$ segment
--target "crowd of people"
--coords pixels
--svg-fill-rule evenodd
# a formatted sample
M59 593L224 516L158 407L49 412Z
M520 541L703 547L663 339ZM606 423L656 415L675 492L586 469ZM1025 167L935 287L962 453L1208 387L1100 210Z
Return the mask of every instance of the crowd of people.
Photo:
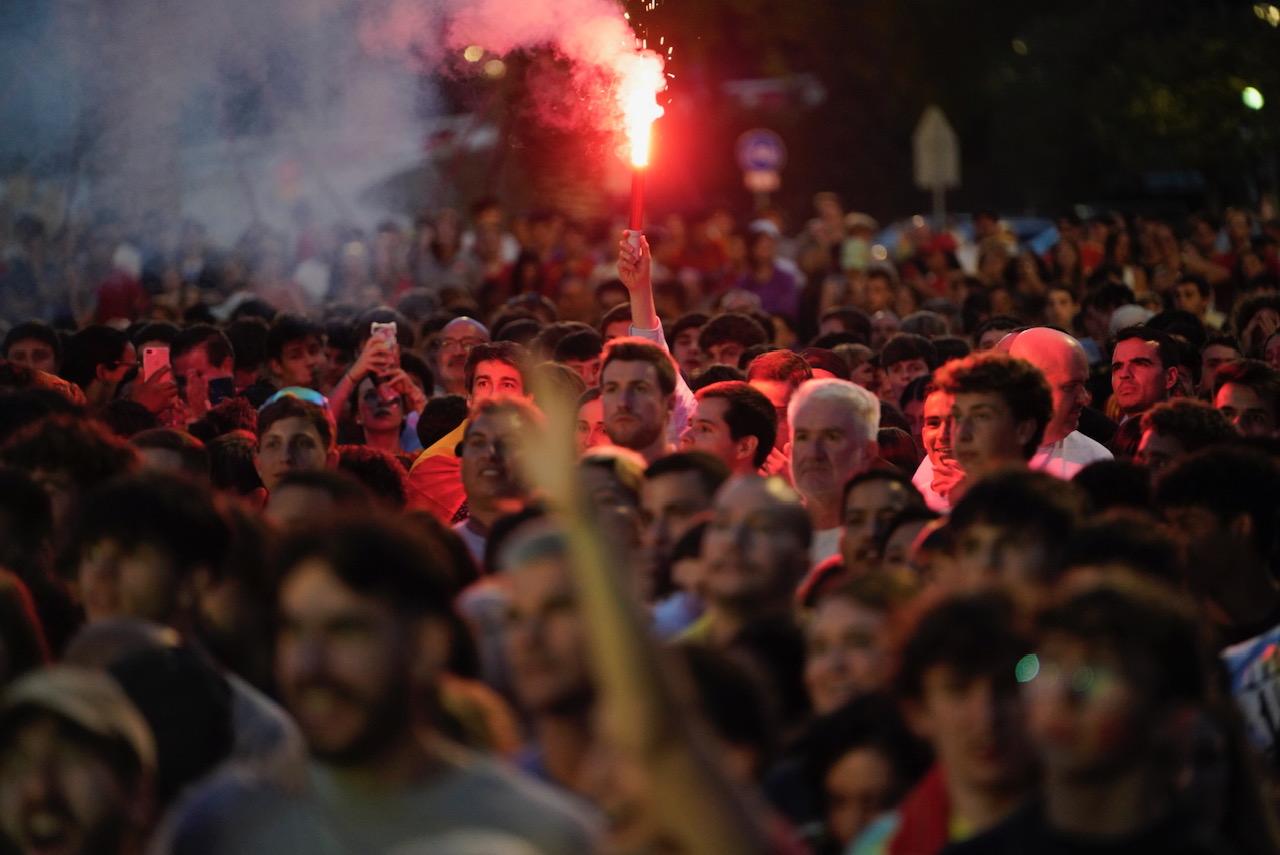
M289 232L254 227L233 248L214 247L199 224L112 218L54 230L30 215L3 222L9 246L0 275L0 853L879 853L1277 853L1280 837L1280 227L1241 208L1170 221L1123 216L1059 217L1053 248L1037 253L991 211L974 215L971 232L932 227L920 217L886 246L875 221L824 192L799 231L768 210L742 225L727 212L663 217L643 234L545 212L515 215L493 200L363 232L299 217Z

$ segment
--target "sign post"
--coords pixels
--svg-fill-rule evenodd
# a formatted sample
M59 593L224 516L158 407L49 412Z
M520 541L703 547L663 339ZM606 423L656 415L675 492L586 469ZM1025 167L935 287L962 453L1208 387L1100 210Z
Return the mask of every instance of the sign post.
M736 152L739 165L744 175L744 186L753 192L757 210L762 210L768 206L769 194L780 189L780 171L785 164L787 155L785 143L777 133L768 129L752 129L741 134L737 141Z
M960 186L960 150L958 137L940 108L935 105L931 105L926 108L913 133L914 180L918 188L933 193L933 216L940 225L945 214L945 191Z

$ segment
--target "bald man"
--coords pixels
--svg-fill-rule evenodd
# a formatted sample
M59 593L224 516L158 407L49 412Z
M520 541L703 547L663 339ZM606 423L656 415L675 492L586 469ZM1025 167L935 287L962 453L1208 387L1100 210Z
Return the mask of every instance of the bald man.
M1050 386L1054 410L1041 444L1029 467L1068 480L1084 466L1096 461L1112 459L1112 454L1104 446L1080 432L1078 428L1081 413L1091 400L1087 387L1089 372L1087 357L1081 344L1070 335L1048 327L1035 327L1015 334L1009 344L1009 355L1027 360L1041 370Z
M1031 468L1069 481L1082 467L1098 460L1110 460L1114 456L1107 448L1079 431L1078 424L1082 412L1091 399L1086 385L1089 373L1087 357L1080 343L1068 334L1047 327L1036 327L1007 335L993 348L1030 362L1044 374L1051 390L1053 410L1040 446L1027 465ZM949 509L949 500L929 488L934 476L932 460L926 455L913 478L931 508L942 511Z

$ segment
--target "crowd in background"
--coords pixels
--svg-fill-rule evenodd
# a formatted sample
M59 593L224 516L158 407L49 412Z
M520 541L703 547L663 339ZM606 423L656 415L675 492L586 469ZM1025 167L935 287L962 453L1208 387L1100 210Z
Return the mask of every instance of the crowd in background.
M727 211L658 215L643 235L546 211L512 212L493 199L363 231L300 212L288 230L254 226L232 246L215 246L199 222L102 216L54 229L29 214L4 214L0 310L0 852L867 853L1270 853L1280 850L1280 225L1241 207L1184 217L1066 216L1032 236L989 210L946 226L919 217L889 229L822 192L799 228L769 209L743 221Z

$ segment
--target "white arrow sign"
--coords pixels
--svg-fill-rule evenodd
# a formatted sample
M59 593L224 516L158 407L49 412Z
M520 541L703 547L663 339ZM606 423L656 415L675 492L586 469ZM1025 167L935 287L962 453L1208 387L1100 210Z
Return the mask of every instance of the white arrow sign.
M932 104L924 112L913 134L915 183L921 190L931 190L939 187L952 188L960 185L960 156L959 139L940 108Z
M934 192L934 216L942 217L944 190L960 186L960 150L958 137L940 108L931 104L924 112L913 134L914 176L915 183L920 189Z

